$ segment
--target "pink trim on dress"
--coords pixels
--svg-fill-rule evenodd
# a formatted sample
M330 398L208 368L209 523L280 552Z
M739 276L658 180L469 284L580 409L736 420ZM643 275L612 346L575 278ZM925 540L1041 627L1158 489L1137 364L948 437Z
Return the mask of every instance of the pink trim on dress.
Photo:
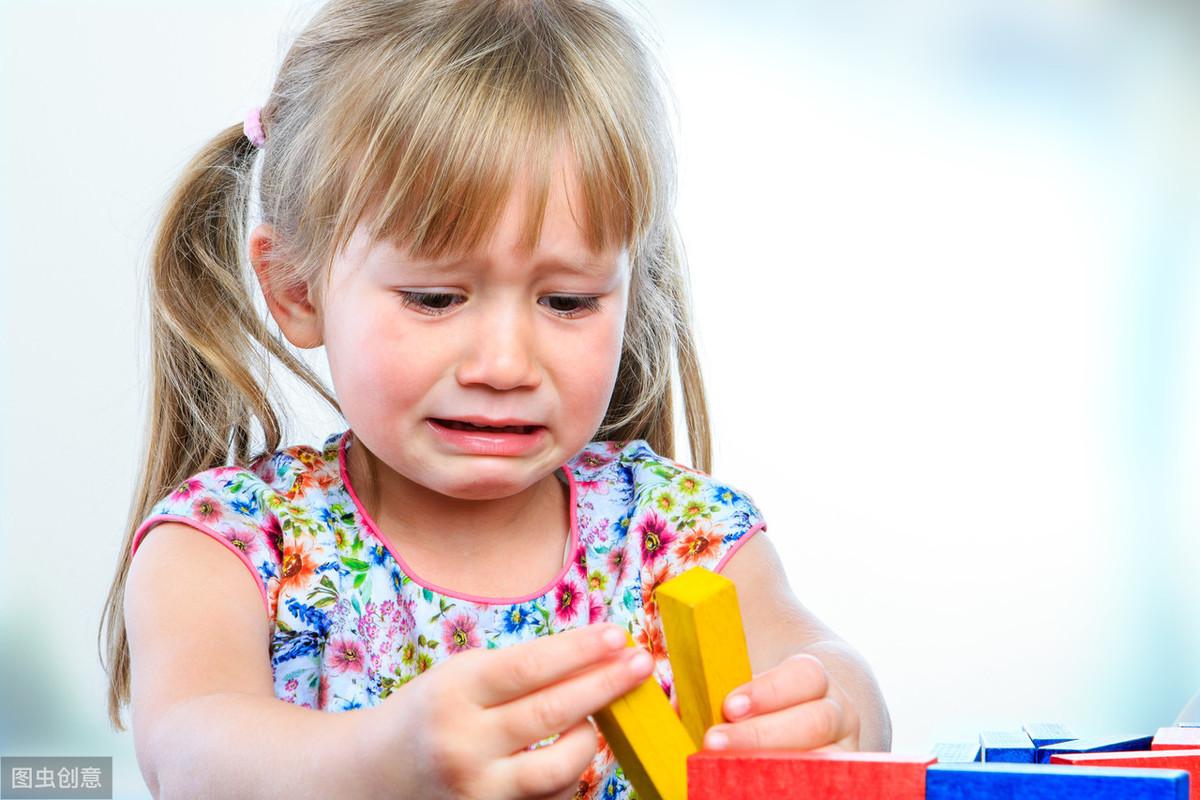
M766 528L765 521L755 525L734 543L734 544L718 563L715 567L713 571L719 573L732 556L756 533Z
M419 577L390 545L379 532L374 522L361 503L350 481L346 466L346 441L353 432L348 428L340 440L338 450L339 475L352 500L365 528L391 555L405 575L422 587L447 596L486 605L507 605L527 602L544 596L553 590L565 577L576 563L569 557L558 575L543 587L527 595L516 597L492 598L467 594L436 585ZM574 553L579 544L577 489L575 478L565 463L560 468L566 475L570 491L570 552Z
M260 574L244 551L235 546L227 537L214 529L196 520L183 516L167 514L158 514L144 521L135 532L131 545L129 557L131 561L138 546L145 536L154 525L161 522L179 522L194 528L212 537L236 554L251 572L255 579L255 583L258 588L263 599L267 614L268 620L274 623L269 599Z

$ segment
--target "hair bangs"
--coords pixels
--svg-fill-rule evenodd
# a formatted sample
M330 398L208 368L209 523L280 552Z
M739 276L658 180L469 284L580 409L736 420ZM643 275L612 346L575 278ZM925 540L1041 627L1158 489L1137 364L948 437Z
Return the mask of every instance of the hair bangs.
M596 95L602 85L567 57L554 57L546 42L527 33L481 49L469 60L457 60L454 47L441 54L452 61L415 71L426 77L413 81L413 64L396 65L392 80L369 80L364 93L343 92L336 143L329 151L351 153L334 185L320 188L325 198L344 198L330 213L332 254L342 249L360 224L365 224L370 238L398 243L414 260L435 261L468 255L489 240L520 180L526 179L520 246L531 252L539 242L552 181L566 181L568 198L580 198L583 208L570 207L587 245L594 253L619 245L633 250L655 225L663 195L652 160L655 147L631 141L629 132L637 130L636 110L616 97ZM612 118L623 111L628 118Z

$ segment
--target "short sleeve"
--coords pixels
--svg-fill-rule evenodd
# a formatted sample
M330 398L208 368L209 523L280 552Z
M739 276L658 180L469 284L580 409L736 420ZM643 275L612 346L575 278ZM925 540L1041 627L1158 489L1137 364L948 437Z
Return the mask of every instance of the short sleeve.
M698 565L719 573L734 553L754 535L767 527L759 509L748 493L697 471L684 469L672 481L675 497L669 493L659 497L663 505L674 504L676 509L667 512L668 525L663 534L671 538L665 554L670 562L669 575L678 575Z
M649 651L655 658L655 677L677 712L678 704L665 631L655 597L656 590L664 583L699 566L718 574L728 561L747 541L767 527L762 513L748 493L705 473L656 455L646 446L640 446L631 455L635 508L627 544L628 560L641 565L638 575L641 612L634 620L631 631L636 645Z
M642 567L644 585L655 585L698 565L718 573L731 556L750 538L767 527L762 513L749 494L708 474L654 454L647 446L631 452L635 501L631 528L633 553Z
M713 482L709 487L718 509L716 517L721 533L720 541L714 543L715 548L709 560L713 562L709 568L719 573L731 557L741 546L753 536L766 530L766 522L757 505L749 494L724 484Z
M260 591L268 618L275 620L281 565L280 544L282 540L278 518L271 510L273 490L254 472L240 467L212 468L188 478L154 506L135 532L129 555L131 560L147 534L157 523L174 522L185 524L218 541L236 555L251 573Z

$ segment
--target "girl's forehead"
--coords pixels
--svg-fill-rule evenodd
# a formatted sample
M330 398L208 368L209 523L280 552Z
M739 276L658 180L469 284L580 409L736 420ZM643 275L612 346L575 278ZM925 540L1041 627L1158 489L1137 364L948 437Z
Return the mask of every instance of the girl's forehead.
M530 153L510 171L502 168L488 176L476 175L465 183L452 181L438 189L463 193L459 200L445 202L455 213L444 212L414 198L412 191L422 191L412 184L408 193L395 193L396 176L390 173L376 181L368 180L370 200L358 210L346 209L359 217L341 249L335 254L334 272L349 266L409 274L422 267L431 275L445 276L455 271L483 271L494 265L517 276L528 270L573 272L586 276L612 276L627 265L633 221L599 211L616 207L600 186L584 186L587 178L573 149L561 140L544 160ZM602 217L592 217L592 209Z
M589 244L585 226L586 202L576 179L574 187L562 179L550 181L540 224L531 246L522 242L530 223L526 216L535 212L537 205L530 196L531 188L525 179L515 181L499 211L490 221L490 230L484 230L478 245L473 248L450 249L425 256L414 253L413 244L399 236L372 237L371 230L376 227L378 208L368 207L352 232L345 249L347 256L353 260L381 258L412 264L447 266L467 261L479 261L515 259L560 261L593 269L599 264L610 264L620 259L629 248L624 243L612 243L594 250Z
M622 245L594 251L588 248L581 229L543 223L540 239L532 250L520 247L517 231L498 224L487 242L471 251L449 252L436 257L424 258L414 255L409 244L393 238L371 238L369 222L360 222L355 228L341 256L337 259L346 266L384 274L402 270L406 276L431 278L483 273L496 269L513 268L538 274L568 274L586 278L605 279L625 270L628 264L629 248Z

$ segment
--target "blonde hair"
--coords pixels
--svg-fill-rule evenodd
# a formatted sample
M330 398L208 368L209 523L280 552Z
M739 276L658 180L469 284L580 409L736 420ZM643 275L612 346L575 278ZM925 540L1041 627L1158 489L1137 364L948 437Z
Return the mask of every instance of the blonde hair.
M537 243L548 192L547 166L564 138L578 163L586 214L585 242L597 252L611 242L629 247L630 293L618 377L597 439L645 439L658 454L674 459L673 366L678 368L690 449L696 468L711 473L711 439L706 398L692 330L687 269L674 218L676 167L661 69L629 20L602 0L333 0L320 8L290 46L261 115L267 142L261 152L259 196L262 218L277 232L268 282L277 289L312 287L319 306L332 260L370 209L370 235L409 242L414 257L433 258L473 251L498 221L520 165L541 169L530 194L524 243ZM123 612L129 549L137 527L158 500L188 477L213 466L250 463L251 421L262 426L266 454L279 448L281 418L268 397L266 376L271 355L339 411L338 403L316 374L260 319L245 255L252 169L257 151L238 123L223 130L188 163L168 199L153 246L150 276L152 394L141 474L99 632L106 641L110 723L122 731L121 710L129 702L129 654Z

